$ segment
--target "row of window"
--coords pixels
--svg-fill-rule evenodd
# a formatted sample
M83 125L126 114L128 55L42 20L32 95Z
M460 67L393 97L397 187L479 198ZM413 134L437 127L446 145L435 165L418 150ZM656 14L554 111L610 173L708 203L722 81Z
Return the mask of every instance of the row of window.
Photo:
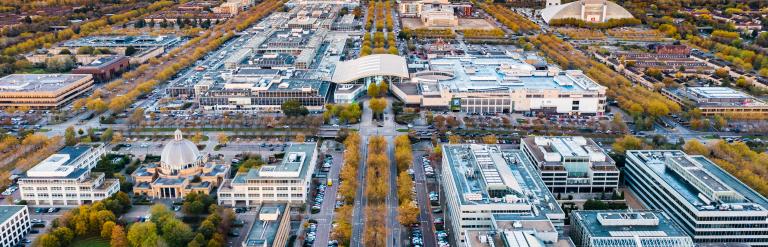
M257 198L262 197L267 198L274 197L281 198L285 198L289 197L289 194L285 193L278 193L276 194L247 194L247 197L252 198ZM231 198L229 197L238 198L246 198L246 194L242 194L238 193L234 194L225 194L223 193L219 195L222 198ZM293 193L295 194L290 194L290 197L294 198L298 198L303 197L303 194L299 193Z

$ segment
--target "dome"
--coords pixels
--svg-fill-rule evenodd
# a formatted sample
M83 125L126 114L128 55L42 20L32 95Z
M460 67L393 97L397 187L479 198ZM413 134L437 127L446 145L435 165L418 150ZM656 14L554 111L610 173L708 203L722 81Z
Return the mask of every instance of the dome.
M163 149L161 155L161 167L175 171L187 168L189 165L197 162L201 154L194 143L188 140L184 139L180 130L176 130L174 134L174 139L168 142Z

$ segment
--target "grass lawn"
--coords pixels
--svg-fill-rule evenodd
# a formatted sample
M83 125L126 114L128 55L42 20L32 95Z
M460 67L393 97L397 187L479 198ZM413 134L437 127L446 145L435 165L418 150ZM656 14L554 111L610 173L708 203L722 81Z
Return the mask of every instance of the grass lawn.
M100 238L94 237L95 238L91 238L75 240L70 246L85 247L109 247L109 241Z

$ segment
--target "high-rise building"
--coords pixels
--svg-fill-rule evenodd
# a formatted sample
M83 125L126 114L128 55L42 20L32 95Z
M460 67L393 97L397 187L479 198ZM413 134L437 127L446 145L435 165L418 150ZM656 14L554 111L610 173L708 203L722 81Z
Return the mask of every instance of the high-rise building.
M722 169L705 157L697 155L690 155L678 150L628 150L626 154L625 176L629 187L643 204L649 208L663 211L689 235L698 244L742 244L752 246L768 246L768 200L764 197Z

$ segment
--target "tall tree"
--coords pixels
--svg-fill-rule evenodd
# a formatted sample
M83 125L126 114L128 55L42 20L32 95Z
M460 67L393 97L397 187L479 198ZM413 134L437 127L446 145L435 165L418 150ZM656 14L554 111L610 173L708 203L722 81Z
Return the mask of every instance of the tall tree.
M77 145L77 140L74 128L73 126L70 126L66 128L65 133L65 144L68 146L74 146L76 143Z

